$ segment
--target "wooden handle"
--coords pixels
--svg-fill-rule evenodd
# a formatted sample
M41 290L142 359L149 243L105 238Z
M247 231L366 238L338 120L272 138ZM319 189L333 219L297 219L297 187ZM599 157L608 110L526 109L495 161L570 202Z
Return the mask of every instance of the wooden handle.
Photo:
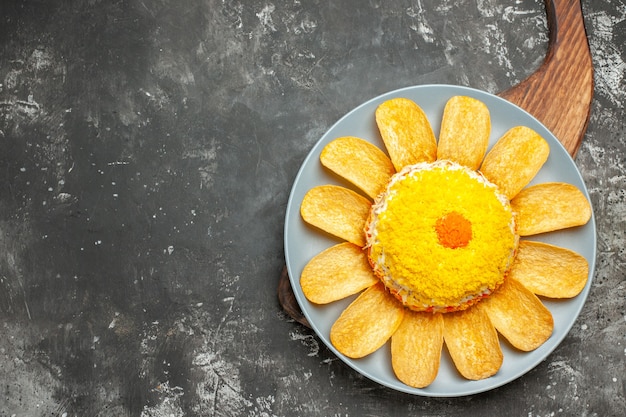
M278 299L284 311L293 319L307 327L311 327L308 321L302 312L298 304L291 286L288 274L287 268L285 265L280 275L278 289Z
M581 144L588 124L593 93L593 70L590 50L586 34L580 0L546 0L546 7L549 31L549 44L545 60L537 70L522 82L498 95L526 110L544 124L559 140L571 155L575 156Z
M500 96L524 109L545 125L559 140L573 157L580 147L588 124L593 93L593 71L590 51L583 20L580 0L546 0L546 8L548 20L549 38L548 50L544 61L538 69L522 82L498 94ZM279 278L278 296L280 304L288 315L303 325L311 327L302 313L293 292L286 268L284 268Z

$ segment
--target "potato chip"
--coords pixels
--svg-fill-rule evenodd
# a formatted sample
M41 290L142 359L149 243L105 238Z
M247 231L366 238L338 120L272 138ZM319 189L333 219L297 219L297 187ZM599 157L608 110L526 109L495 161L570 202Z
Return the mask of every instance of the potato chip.
M306 298L313 303L324 304L338 300L357 293L373 285L379 281L373 272L369 264L366 253L363 249L349 242L345 242L326 249L310 260L303 270L300 280L301 287Z
M466 378L472 380L484 379L497 373L503 363L503 357L496 330L483 310L475 306L462 311L444 314L444 340L453 361L458 371Z
M307 192L303 199L300 211L304 221L330 234L343 239L360 247L365 245L364 227L368 217L371 206L371 202L366 198L349 189L333 185L321 185L313 188Z
M553 330L553 319L550 312L535 295L518 282L509 277L499 289L477 305L486 312L496 329L515 347L523 351L531 351L543 344L551 335Z
M448 100L444 109L437 152L437 159L446 159L475 170L479 168L487 149L491 130L490 115L488 108L482 101L466 96L454 96Z
M504 134L487 154L483 162L480 170L488 180L499 186L502 192L510 199L519 193L534 177L541 168L549 156L549 145L540 135L530 128L523 126L518 126L512 128Z
M383 192L390 178L395 172L393 165L390 160L380 148L362 139L354 137L342 137L334 140L324 147L320 155L321 164L358 187L373 199Z
M404 166L421 162L432 162L436 160L437 152L436 140L429 121L421 108L411 100L404 98L395 98L384 102L376 110L376 121L380 132L396 171L400 171Z
M346 308L331 328L330 335L331 343L343 354L352 358L361 358L379 349L392 335L396 331L404 316L405 308L387 292L383 284L379 282L364 292Z
M391 339L391 356L393 370L399 380L412 387L421 388L428 386L437 377L443 344L443 319L441 314L421 313L407 310L401 324Z
M571 298L579 294L587 283L589 270L587 260L582 256L568 249L540 242L526 241L520 241L517 255L510 271L509 277L518 281L526 288L535 294L552 298Z
M520 192L516 197L511 200L511 207L517 214L516 220L519 236L527 236L586 224L591 216L591 205L581 191L573 185L565 183L556 183L543 183L528 187Z

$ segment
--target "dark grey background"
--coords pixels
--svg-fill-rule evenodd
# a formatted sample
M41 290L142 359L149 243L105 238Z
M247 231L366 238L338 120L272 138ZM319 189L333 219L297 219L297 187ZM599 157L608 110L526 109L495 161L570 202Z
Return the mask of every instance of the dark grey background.
M487 393L456 399L423 398L395 392L361 377L332 355L309 330L295 323L282 312L276 298L277 281L284 262L282 232L288 192L303 158L327 128L358 104L387 91L415 84L445 83L466 85L495 93L517 83L539 66L547 49L547 23L542 0L284 1L149 0L3 1L0 6L0 416L332 416L409 415L622 416L625 409L626 311L625 199L626 1L582 1L595 69L595 93L588 132L576 160L590 192L598 226L597 268L590 297L568 338L542 364L518 380Z

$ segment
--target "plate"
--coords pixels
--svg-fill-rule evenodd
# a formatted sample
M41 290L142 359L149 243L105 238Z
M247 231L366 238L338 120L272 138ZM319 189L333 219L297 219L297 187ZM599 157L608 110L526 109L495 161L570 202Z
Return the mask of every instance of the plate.
M343 117L326 132L314 146L304 161L295 179L287 205L284 233L286 264L296 299L312 328L325 345L349 366L366 377L382 385L405 393L434 397L451 397L475 394L499 387L522 376L548 357L566 336L578 317L590 290L595 265L596 245L595 220L593 216L586 225L566 230L531 236L532 240L541 241L570 249L584 256L589 264L589 276L586 286L576 298L558 301L542 299L554 317L554 330L552 336L540 347L529 353L517 351L506 343L501 343L504 356L502 367L496 375L480 381L468 381L458 374L444 347L439 372L432 384L422 389L413 388L399 381L392 370L389 343L363 359L351 359L339 353L329 341L330 327L355 296L323 306L310 303L303 294L299 281L302 270L309 260L323 250L341 241L327 236L307 225L300 217L299 208L305 193L313 187L325 184L335 184L351 187L322 167L319 158L323 147L334 139L343 136L357 136L385 149L375 122L375 109L383 102L394 97L404 97L415 101L425 112L437 137L444 106L449 98L456 95L471 96L485 103L490 110L492 127L489 148L511 127L522 125L532 128L550 144L550 156L531 184L553 181L570 183L577 186L589 200L589 194L572 158L552 133L535 118L519 107L497 96L472 88L449 85L420 85L397 90L379 96L359 106Z

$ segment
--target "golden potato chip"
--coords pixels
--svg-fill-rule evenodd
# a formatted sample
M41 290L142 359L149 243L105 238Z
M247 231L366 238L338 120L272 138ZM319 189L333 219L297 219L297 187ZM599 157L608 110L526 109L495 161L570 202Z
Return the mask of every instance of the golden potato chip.
M392 335L396 331L404 316L405 308L387 292L383 284L379 282L364 292L346 308L331 328L330 335L331 343L343 354L352 358L361 358L379 349Z
M319 304L324 304L338 300L357 293L371 286L379 281L373 272L369 264L366 253L363 249L349 242L345 242L326 249L310 260L303 270L300 280L303 293L309 301Z
M520 241L517 255L510 271L509 277L516 280L529 290L535 294L552 298L570 298L579 294L587 283L589 269L587 260L582 256L568 249L540 242Z
M518 282L509 277L499 289L477 305L484 310L495 327L513 346L523 351L531 351L543 344L551 336L553 329L553 319L550 312L535 295Z
M362 139L354 137L342 137L334 140L324 147L320 157L321 163L335 173L357 186L373 199L383 192L390 178L395 172L393 165L385 153L374 145Z
M454 96L448 100L444 109L437 152L437 159L444 159L452 161L474 170L479 168L488 146L491 127L489 110L483 102L467 96Z
M497 373L503 363L503 357L496 330L483 310L475 306L462 311L443 314L444 322L444 340L453 361L458 371L466 378L472 380L478 380L487 378Z
M443 319L441 314L423 313L407 310L401 324L391 339L391 353L392 365L394 372L400 381L412 387L421 388L428 386L437 377L443 344Z
M516 220L519 236L527 236L586 224L591 216L591 205L581 191L573 185L565 183L541 183L527 188L519 192L517 196L511 200L511 207L517 214Z
M540 135L530 128L523 126L518 126L512 128L504 134L487 154L480 169L487 179L497 185L506 196L511 199L532 180L548 158L549 152L549 145Z
M313 188L307 192L303 199L300 210L304 221L329 233L361 247L365 245L364 227L370 212L371 203L368 199L351 190L336 185L321 185Z
M436 160L437 152L436 140L429 121L421 108L411 100L404 98L395 98L384 102L377 109L375 113L376 121L380 132L396 171L400 171L404 166L421 162L432 162Z

